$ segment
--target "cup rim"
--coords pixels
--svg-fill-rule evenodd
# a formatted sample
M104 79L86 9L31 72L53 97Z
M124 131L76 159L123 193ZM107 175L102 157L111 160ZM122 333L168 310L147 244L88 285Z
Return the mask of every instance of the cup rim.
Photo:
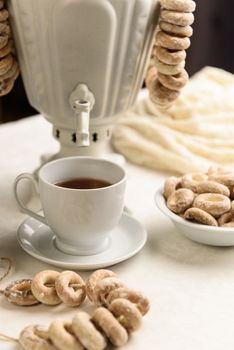
M72 157L67 157L61 158L51 161L47 163L42 166L38 173L38 176L39 180L54 188L58 188L57 184L52 183L45 179L42 175L43 170L51 166L56 163L62 162L70 160L87 160L101 162L110 164L115 166L122 171L123 175L121 179L117 182L108 186L103 187L99 188L85 189L79 189L73 188L59 187L60 190L67 191L89 192L90 192L106 190L117 186L121 184L126 181L127 176L126 171L123 166L122 166L115 162L111 161L107 159L89 156L70 156Z

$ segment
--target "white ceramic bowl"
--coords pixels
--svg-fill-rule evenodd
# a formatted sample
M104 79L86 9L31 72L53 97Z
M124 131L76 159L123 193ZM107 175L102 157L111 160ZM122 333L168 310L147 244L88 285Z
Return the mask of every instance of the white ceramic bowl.
M155 193L155 201L156 205L160 211L166 215L173 223L176 227L177 231L184 235L190 239L197 242L209 245L218 246L234 246L234 228L229 228L215 227L193 223L186 220L177 215L168 209L165 199L163 195L163 189L161 188Z

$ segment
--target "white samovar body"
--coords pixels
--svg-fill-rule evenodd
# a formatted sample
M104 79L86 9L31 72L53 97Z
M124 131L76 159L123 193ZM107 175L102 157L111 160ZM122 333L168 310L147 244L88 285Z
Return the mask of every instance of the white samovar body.
M23 79L26 90L30 103L39 111L54 125L54 136L61 142L61 149L60 156L88 154L96 155L101 152L102 146L110 136L110 126L116 116L126 111L134 102L142 84L150 52L157 19L158 2L154 0L9 0L9 7L14 36ZM78 94L81 100L87 97L87 90L92 96L92 107L90 111L90 146L83 148L77 147L77 115L71 105L71 96Z

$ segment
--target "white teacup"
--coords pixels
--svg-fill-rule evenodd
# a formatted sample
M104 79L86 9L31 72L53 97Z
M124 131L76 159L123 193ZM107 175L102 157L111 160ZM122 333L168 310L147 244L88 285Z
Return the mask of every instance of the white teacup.
M26 173L20 175L15 179L14 191L17 202L23 211L35 219L49 226L56 236L56 246L62 251L69 254L80 255L89 255L96 254L106 249L111 231L117 226L123 212L124 204L124 196L126 184L126 174L124 169L119 165L107 160L88 157L72 157L56 160L48 163L41 168L38 175L39 179L39 186L34 175ZM32 211L25 206L17 193L18 185L22 179L27 179L32 181L39 193L44 216L38 214ZM111 184L105 187L89 189L82 189L66 188L58 186L57 184L67 180L81 178L97 179L105 181Z

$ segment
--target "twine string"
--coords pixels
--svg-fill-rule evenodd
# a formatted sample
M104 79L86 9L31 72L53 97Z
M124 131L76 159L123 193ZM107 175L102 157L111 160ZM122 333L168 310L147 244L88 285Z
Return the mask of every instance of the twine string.
M11 337L8 336L1 333L0 334L0 341L7 342L11 342L13 343L18 342L18 339Z
M0 278L0 281L2 281L10 272L12 268L13 264L12 260L10 258L6 257L0 257L0 261L3 261L7 263L7 267L5 268L5 272L3 274ZM13 343L18 342L18 339L8 336L4 334L0 333L0 341L7 342L11 342ZM0 293L4 293L4 290L0 289Z
M5 272L3 274L0 278L0 282L6 277L7 277L11 270L13 265L13 263L11 259L7 257L0 257L0 261L3 261L7 263L7 267L5 268ZM2 294L4 293L4 289L0 289L0 293Z

